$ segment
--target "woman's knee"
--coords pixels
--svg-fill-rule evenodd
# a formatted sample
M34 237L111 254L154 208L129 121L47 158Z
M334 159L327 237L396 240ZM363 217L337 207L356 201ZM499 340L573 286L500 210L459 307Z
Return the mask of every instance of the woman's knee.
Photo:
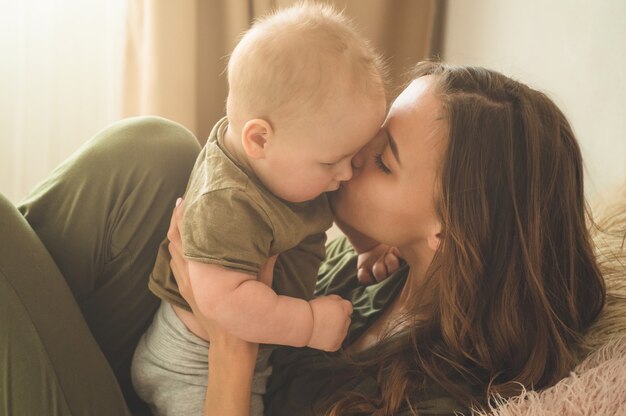
M138 142L138 145L145 148L158 146L162 151L171 150L175 150L175 153L195 159L201 147L198 141L192 132L182 125L171 120L157 116L140 116L127 119L127 128L133 132L134 140Z
M96 172L107 175L119 174L130 180L142 178L180 188L185 186L190 173L201 147L194 135L182 125L167 119L155 116L140 116L121 120L112 124L101 131L80 150L74 164L77 171Z
M179 123L157 116L139 116L125 119L118 122L101 132L99 136L105 136L103 142L111 145L120 144L125 150L120 157L124 158L131 158L130 162L140 162L173 173L181 170L187 172L191 169L201 147L193 133Z

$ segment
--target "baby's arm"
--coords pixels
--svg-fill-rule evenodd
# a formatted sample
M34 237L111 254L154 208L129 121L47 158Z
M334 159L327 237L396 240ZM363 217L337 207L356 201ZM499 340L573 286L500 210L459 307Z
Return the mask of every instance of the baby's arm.
M199 312L208 318L213 319L222 327L234 335L250 342L297 346L304 346L331 351L338 349L347 332L352 310L351 304L337 296L327 296L314 299L309 302L296 298L278 295L268 286L256 280L256 276L232 270L218 265L189 261L189 272L192 291L198 305Z

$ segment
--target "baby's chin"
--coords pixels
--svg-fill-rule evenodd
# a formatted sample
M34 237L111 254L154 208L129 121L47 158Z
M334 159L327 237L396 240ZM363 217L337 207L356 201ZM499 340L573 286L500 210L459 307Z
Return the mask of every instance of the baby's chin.
M322 193L306 193L302 192L302 189L288 189L290 188L282 189L276 189L269 189L273 194L284 201L297 204L309 202L315 200Z
M343 182L339 182L334 185L330 186L324 190L316 193L302 194L296 193L281 195L277 193L274 194L280 197L280 198L292 203L303 203L312 201L316 199L325 194L329 195L329 196L339 191L342 187Z
M332 209L335 214L345 205L345 186L342 182L337 190L328 193L329 199L330 204Z
M343 182L339 182L333 185L328 187L325 192L333 192L339 190L342 186Z

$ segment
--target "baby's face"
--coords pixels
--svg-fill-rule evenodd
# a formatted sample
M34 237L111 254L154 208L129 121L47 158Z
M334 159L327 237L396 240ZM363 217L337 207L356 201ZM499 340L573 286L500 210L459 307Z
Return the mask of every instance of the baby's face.
M328 116L312 116L304 122L283 131L278 125L275 134L275 139L267 156L268 169L264 181L275 194L283 199L293 202L301 202L314 199L322 193L337 190L342 182L349 180L352 176L351 160L355 154L375 136L384 120L385 112L385 101L382 97L378 100L337 100L342 102L334 102L332 111L324 111Z

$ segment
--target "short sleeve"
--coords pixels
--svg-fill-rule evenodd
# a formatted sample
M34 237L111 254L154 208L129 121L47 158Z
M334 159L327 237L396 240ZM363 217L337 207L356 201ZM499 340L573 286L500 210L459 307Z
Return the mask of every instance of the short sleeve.
M260 205L251 199L243 190L236 188L228 188L213 191L202 195L185 207L181 232L184 254L189 260L218 265L246 273L256 274L268 258L273 238L273 229L269 218Z
M295 247L280 254L277 260L274 271L274 281L273 286L278 293L307 300L312 299L320 265L324 258L326 235L325 233L319 233L307 237Z

